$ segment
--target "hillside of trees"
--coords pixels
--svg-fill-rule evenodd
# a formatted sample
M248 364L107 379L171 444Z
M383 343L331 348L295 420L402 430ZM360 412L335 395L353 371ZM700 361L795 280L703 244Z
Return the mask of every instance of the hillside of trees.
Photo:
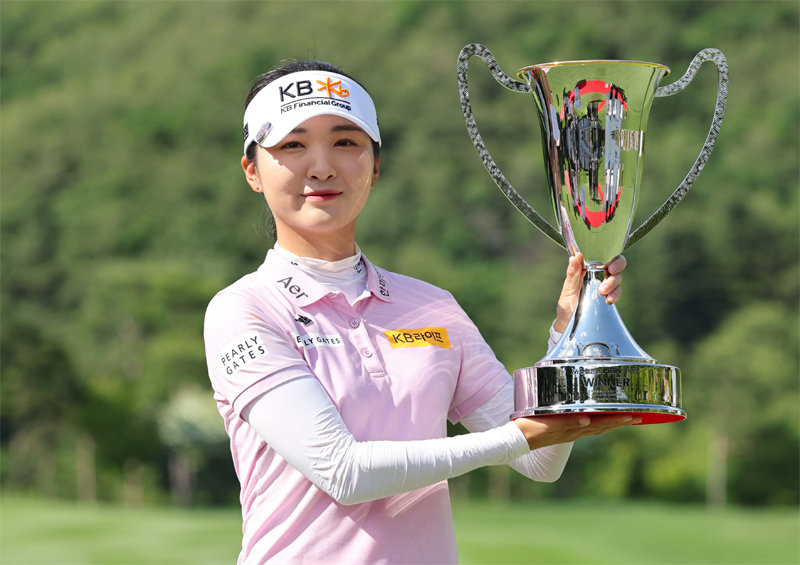
M358 243L373 263L447 287L463 305L510 371L542 358L567 255L530 225L498 191L473 148L460 112L455 70L458 53L467 42L487 45L508 75L527 65L556 60L607 58L652 61L672 67L665 84L681 76L696 53L707 46L723 50L731 67L728 109L716 148L693 190L665 221L630 249L620 310L633 336L654 358L683 370L685 422L631 429L578 442L564 478L551 486L531 483L504 469L479 470L452 482L455 493L476 496L648 498L716 504L798 504L800 467L800 319L799 144L800 106L800 8L796 1L618 2L310 2L109 2L4 0L0 5L0 244L1 276L0 483L3 489L34 491L47 496L133 503L229 504L238 499L238 486L208 380L202 340L203 311L214 293L257 267L273 242L262 201L245 183L240 165L243 101L255 76L288 58L328 59L363 82L376 100L383 139L381 178L360 221ZM714 66L706 63L688 90L653 103L637 222L645 220L682 180L705 140L717 92ZM479 58L471 61L472 104L486 142L505 174L541 213L551 220L534 100L499 87Z

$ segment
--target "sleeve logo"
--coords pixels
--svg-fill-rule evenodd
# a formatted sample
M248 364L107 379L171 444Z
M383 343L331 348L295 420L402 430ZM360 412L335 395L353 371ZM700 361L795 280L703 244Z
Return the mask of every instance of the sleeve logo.
M229 375L233 375L237 373L248 364L267 354L267 347L262 343L259 334L244 335L233 341L219 352L219 358L222 370Z
M436 327L426 327L417 329L404 329L388 330L384 332L392 348L420 347L427 346L437 346L449 350L451 346L446 328Z

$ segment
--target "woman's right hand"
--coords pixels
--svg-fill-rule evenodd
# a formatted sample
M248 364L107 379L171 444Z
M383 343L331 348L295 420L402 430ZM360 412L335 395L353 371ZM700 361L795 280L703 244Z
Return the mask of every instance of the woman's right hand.
M551 415L543 417L529 417L519 418L514 421L524 434L532 450L552 445L571 442L585 436L602 434L615 429L640 423L642 417L624 413L622 414L573 414Z

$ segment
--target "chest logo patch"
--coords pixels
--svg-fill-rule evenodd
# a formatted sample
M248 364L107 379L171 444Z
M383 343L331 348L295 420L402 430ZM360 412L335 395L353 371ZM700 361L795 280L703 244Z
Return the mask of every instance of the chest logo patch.
M320 347L340 347L344 345L342 338L338 335L329 335L317 333L311 333L303 335L294 334L296 345L307 348Z
M449 350L451 346L446 328L438 327L425 327L416 329L403 329L389 330L384 332L392 348L420 347L427 346L437 346Z

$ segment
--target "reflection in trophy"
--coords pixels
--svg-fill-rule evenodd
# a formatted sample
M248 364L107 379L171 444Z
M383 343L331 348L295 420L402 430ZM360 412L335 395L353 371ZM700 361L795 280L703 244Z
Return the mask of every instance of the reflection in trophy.
M490 174L507 198L541 231L572 254L583 253L587 271L577 309L558 344L535 365L514 371L515 410L511 418L569 413L631 413L641 416L643 424L672 422L686 418L681 405L681 373L678 367L656 363L631 337L615 306L607 304L597 290L605 276L604 265L638 240L663 219L688 192L707 161L717 137L725 109L727 90L727 64L723 53L713 49L703 50L695 57L686 73L675 83L659 88L658 83L670 70L659 64L629 61L571 61L523 67L517 74L525 83L515 81L502 72L487 48L475 43L462 48L457 68L462 109L470 136ZM498 82L510 90L532 93L537 106L543 138L543 150L552 204L559 230L553 227L534 210L504 177L485 147L473 117L467 84L467 62L474 54L483 58ZM713 121L703 149L682 183L658 210L636 230L631 230L641 181L648 116L654 97L677 94L691 82L701 64L709 59L718 65L718 93Z

